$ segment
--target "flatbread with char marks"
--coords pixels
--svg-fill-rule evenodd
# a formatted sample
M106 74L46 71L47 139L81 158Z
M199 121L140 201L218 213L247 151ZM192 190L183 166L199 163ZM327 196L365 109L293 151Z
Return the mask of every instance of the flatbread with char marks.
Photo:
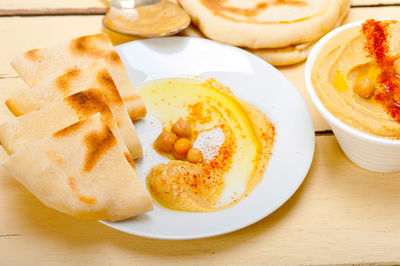
M123 64L118 54L115 50L108 36L104 34L91 35L83 36L50 48L35 49L28 51L14 59L11 64L28 85L32 87L38 86L40 87L57 77L73 70L84 66L100 59L104 60L132 120L136 120L145 116L146 110L144 103L140 96L135 89Z
M12 154L3 164L10 174L23 185L44 204L49 207L73 216L89 219L97 219L114 221L127 219L153 209L152 201L144 183L141 182L137 174L127 161L112 131L99 114L95 114L27 146Z
M101 91L104 95L106 101L112 113L127 147L134 159L138 158L142 156L142 149L139 138L126 110L125 106L114 82L103 60L98 60L84 67L74 69L62 75L43 83L37 87L29 88L12 98L7 100L6 104L9 109L14 115L18 116L29 113L33 111L38 110L54 102L61 101L66 97L81 91L93 88ZM87 108L83 102L76 102L75 106L77 111L81 110L84 116ZM84 97L79 99L84 102Z

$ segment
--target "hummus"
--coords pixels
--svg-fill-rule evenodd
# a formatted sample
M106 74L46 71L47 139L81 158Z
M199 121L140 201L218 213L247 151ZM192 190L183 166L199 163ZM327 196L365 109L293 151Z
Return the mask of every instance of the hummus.
M395 67L400 61L396 60L400 57L400 23L396 21L383 21L367 20L363 25L347 29L339 33L330 39L321 50L316 59L312 72L312 82L316 92L322 102L330 112L343 122L363 132L389 138L400 138L400 82L399 69ZM366 81L372 90L370 94L363 95L358 92L358 84Z
M169 129L172 123L181 118L190 122L194 133L191 138L194 146L203 152L204 158L203 163L191 163L179 160L172 160L166 164L161 164L153 168L147 177L148 188L153 198L163 206L173 209L185 211L214 211L229 207L246 197L261 180L271 154L274 140L274 127L262 113L253 106L243 102L234 96L229 89L213 80L206 80L187 78L154 81L142 86L139 90L150 113L162 121L164 129Z

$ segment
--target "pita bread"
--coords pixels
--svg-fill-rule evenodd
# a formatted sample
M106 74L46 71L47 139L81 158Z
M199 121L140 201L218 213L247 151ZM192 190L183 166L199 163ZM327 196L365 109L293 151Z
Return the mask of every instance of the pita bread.
M126 110L121 98L103 60L98 60L84 67L75 69L65 74L41 84L39 87L28 88L17 96L6 101L6 104L11 112L17 116L25 114L41 108L53 102L60 101L65 97L80 91L92 88L97 88L103 93L110 109L113 114L121 133L125 143L134 160L142 156L142 150L139 138Z
M294 64L299 63L305 60L318 40L316 41L294 45L289 46L280 48L248 49L247 50L273 65L278 66L285 66ZM341 25L346 17L348 13L346 9L344 13L343 12L335 27L335 28Z
M111 42L105 33L80 37L51 48L36 49L28 51L14 59L11 64L28 85L32 87L37 86L41 87L43 83L47 83L51 80L70 71L75 68L81 67L100 59L104 59L108 69L117 87L130 116L132 120L136 120L145 116L146 110L142 99L133 86L126 70L118 54L113 47Z
M250 1L228 0L180 0L179 2L183 7L191 16L193 21L208 38L221 42L229 44L253 49L266 48L277 48L306 43L314 42L328 32L333 29L344 13L349 9L350 0L340 0L336 1L328 0L286 0Z
M278 66L285 66L294 64L299 63L303 61L307 58L313 47L317 41L311 42L284 47L278 48L269 48L251 49L247 48L246 50L256 55L262 59L273 65ZM190 26L180 33L180 35L185 36L197 37L202 38L206 38L194 24L191 24ZM337 24L336 27L342 24L348 12L344 12Z
M312 48L316 42L310 42L310 43L288 46L290 47L276 48L252 49L245 49L271 64L277 66L281 66L295 64L305 60L308 56ZM185 36L197 37L202 38L206 37L193 25L182 31L180 35Z
M307 43L281 48L276 48L254 49L246 49L250 52L271 64L277 66L283 66L295 64L304 61L308 56L312 48L316 42Z
M49 207L73 216L91 219L109 220L113 221L126 219L152 210L152 200L145 186L140 180L136 173L125 159L124 155L117 144L117 140L105 122L97 114L63 129L12 154L3 164L10 174L23 185L44 204Z
M117 139L121 149L130 164L135 167L133 160L126 146L112 114L104 97L100 90L94 89L90 89L72 95L59 102L47 106L37 111L13 119L1 125L0 126L0 142L9 155L29 145L66 127L92 115L99 112L102 118L111 130L114 135Z

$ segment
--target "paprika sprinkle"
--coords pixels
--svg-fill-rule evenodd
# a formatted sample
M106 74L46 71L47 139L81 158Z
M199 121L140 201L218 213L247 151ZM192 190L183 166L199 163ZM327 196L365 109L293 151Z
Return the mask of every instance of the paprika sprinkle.
M378 77L376 86L378 91L375 95L375 100L384 106L388 114L395 120L400 123L400 79L394 68L395 62L399 57L389 56L389 44L388 40L389 34L388 28L391 22L392 21L377 21L370 19L365 22L362 26L362 32L366 40L366 43L364 48L369 54L372 57L376 60L377 66L381 71Z

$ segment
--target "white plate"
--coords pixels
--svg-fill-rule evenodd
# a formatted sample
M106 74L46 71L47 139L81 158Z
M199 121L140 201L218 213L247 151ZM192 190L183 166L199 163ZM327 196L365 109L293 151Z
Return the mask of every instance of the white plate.
M156 204L153 211L129 220L120 222L101 222L111 227L124 232L145 237L163 239L193 239L214 236L234 231L252 224L272 213L290 198L303 181L310 167L314 153L315 139L313 124L308 110L304 101L297 91L279 71L259 58L241 49L205 39L190 37L169 37L134 41L116 47L132 79L133 83L137 86L154 79L193 76L199 76L205 78L213 78L225 85L229 86L236 96L253 105L266 114L273 123L276 129L276 141L271 159L268 165L262 181L247 198L230 208L216 212L204 213L181 212L167 209ZM146 177L142 176L143 182Z

